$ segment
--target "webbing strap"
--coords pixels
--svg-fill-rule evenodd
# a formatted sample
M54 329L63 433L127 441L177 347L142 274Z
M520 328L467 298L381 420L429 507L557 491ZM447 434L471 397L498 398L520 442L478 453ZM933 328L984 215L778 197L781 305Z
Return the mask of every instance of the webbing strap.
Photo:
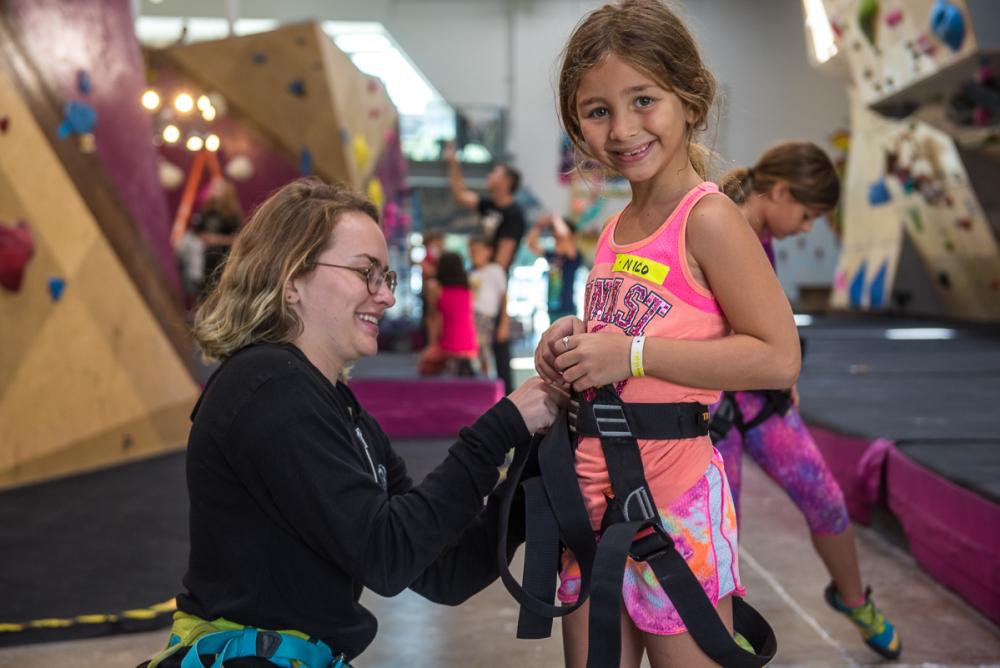
M522 581L522 585L526 594L549 605L555 604L556 580L552 575L558 571L560 547L558 525L545 494L541 477L534 477L523 483L526 517L531 518L526 523L525 553L532 553L532 559L525 560ZM525 639L541 639L551 636L552 617L541 615L522 609L518 618L517 637Z
M706 405L697 402L644 404L638 403L622 404L610 388L601 388L593 401L573 400L571 404L570 425L571 430L582 436L615 438L630 435L635 438L665 440L694 438L708 433L709 414Z
M341 655L335 659L329 647L321 641L311 642L292 635L248 627L241 630L221 631L202 636L193 644L181 663L181 668L203 668L202 655L216 656L210 668L222 668L224 662L234 658L249 657L259 657L268 659L277 665L291 665L290 661L296 661L306 668L350 668Z

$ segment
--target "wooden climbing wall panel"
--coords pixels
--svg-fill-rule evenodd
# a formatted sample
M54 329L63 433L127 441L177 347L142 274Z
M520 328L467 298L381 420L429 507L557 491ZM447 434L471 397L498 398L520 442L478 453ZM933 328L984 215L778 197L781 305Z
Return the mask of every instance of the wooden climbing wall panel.
M270 32L172 47L161 54L208 89L220 92L239 113L275 142L290 159L301 165L305 151L314 171L325 180L346 182L361 190L365 188L386 141L386 134L396 127L397 115L380 82L361 73L314 21L283 27Z
M852 144L845 184L844 245L835 276L833 306L847 308L883 308L889 306L903 232L909 235L933 284L937 297L950 316L987 321L1000 319L1000 250L951 137L922 122L888 120L867 109L855 94L852 106Z
M0 115L7 120L0 138L0 221L25 220L36 244L19 290L0 289L0 484L4 486L95 468L183 446L189 426L188 416L199 391L192 377L122 265L11 80L0 69Z

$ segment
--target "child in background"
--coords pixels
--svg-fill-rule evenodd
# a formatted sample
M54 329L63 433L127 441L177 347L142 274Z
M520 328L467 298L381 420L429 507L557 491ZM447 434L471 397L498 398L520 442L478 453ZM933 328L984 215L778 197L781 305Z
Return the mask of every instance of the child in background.
M574 291L576 274L583 261L575 242L575 227L571 222L555 214L540 216L530 231L527 240L528 248L537 255L544 257L549 264L548 275L548 298L547 303L550 323L564 316L578 314ZM540 236L545 229L551 229L555 244L553 250L547 250L540 244Z
M863 588L854 538L843 494L797 410L798 398L794 385L789 391L727 391L713 421L716 448L722 453L735 502L739 508L742 452L747 452L776 483L783 488L806 518L813 545L833 579L824 592L829 605L852 620L871 649L890 660L900 657L901 643L895 628L874 605L869 591ZM816 218L830 212L838 201L840 190L838 175L828 156L814 143L789 141L768 149L753 167L733 170L720 180L720 188L739 206L774 266L773 240L808 232Z
M472 306L472 296L462 258L454 252L443 252L439 258L435 277L426 283L429 343L425 356L433 362L426 367L428 371L436 370L440 363L440 370L459 376L474 376L472 361L478 357L478 351Z
M564 51L558 92L561 120L574 145L590 158L629 180L633 196L627 207L607 224L598 242L581 320L570 315L555 322L543 336L535 355L536 369L544 379L587 397L596 388L611 385L624 403L716 403L720 388L788 387L794 383L800 367L799 346L791 308L755 236L735 205L706 180L703 156L693 138L705 125L717 87L684 23L659 0L627 0L592 11L575 29ZM743 593L739 578L736 519L722 459L707 435L673 440L637 440L643 469L658 517L731 633L733 594ZM647 562L628 559L624 576L621 666L638 667L645 652L652 667L715 665L698 647ZM611 482L600 439L581 436L575 451L575 468L594 532L599 532L608 502L604 494ZM579 667L587 660L588 602L562 622L566 666ZM580 585L580 571L573 555L564 551L559 598L565 604L575 603Z
M473 305L475 325L479 348L479 362L481 374L489 376L495 375L495 365L492 354L493 334L496 328L496 319L505 297L507 286L507 274L502 266L492 260L492 245L489 237L472 237L469 243L469 253L473 269L469 274L469 283L473 293Z

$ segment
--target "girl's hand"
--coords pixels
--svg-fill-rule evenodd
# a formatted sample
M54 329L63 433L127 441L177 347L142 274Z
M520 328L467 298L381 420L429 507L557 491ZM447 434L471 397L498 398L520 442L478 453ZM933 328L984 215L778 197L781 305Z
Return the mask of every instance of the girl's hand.
M536 371L545 381L560 387L566 386L560 371L555 368L555 359L558 354L565 352L562 342L563 337L568 337L586 332L586 328L582 320L573 316L567 316L557 320L544 332L536 349L534 358Z
M622 380L631 376L630 353L632 338L616 333L587 333L568 337L567 344L568 350L562 352L555 358L555 367L561 370L563 380L572 386L573 390L579 392L589 388L595 388Z

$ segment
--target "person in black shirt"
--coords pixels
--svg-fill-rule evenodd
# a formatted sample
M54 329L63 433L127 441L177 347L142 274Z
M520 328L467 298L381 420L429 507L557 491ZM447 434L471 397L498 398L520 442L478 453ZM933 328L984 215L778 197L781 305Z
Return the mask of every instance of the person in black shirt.
M191 230L203 244L204 252L202 284L199 289L199 296L204 297L210 291L218 277L216 272L225 260L238 232L243 224L243 214L234 184L224 179L214 179L210 186L208 196L200 211L193 216L191 222Z
M509 272L526 229L525 216L522 208L514 199L514 195L519 187L521 178L519 171L508 165L498 163L488 175L486 184L489 196L484 197L466 188L454 146L448 143L443 154L449 165L449 177L452 193L457 203L466 208L477 211L481 216L484 232L492 238L493 260ZM512 390L510 339L510 319L507 313L505 294L497 315L493 349L498 375L503 381L507 392Z
M206 356L222 361L195 408L188 445L187 474L190 503L190 559L169 645L146 668L178 666L187 652L240 658L243 666L274 666L266 657L295 660L310 668L345 665L371 644L376 632L376 618L358 602L364 587L389 597L408 587L435 602L455 605L492 583L497 574L498 508L493 494L509 451L528 446L532 433L549 427L564 397L538 379L527 382L462 431L443 462L416 486L376 421L364 411L344 380L351 363L376 353L380 317L395 303L396 274L387 268L387 249L374 206L344 188L309 178L285 186L261 205L238 238L216 286L197 311L194 334ZM509 555L523 537L517 535L508 546Z

